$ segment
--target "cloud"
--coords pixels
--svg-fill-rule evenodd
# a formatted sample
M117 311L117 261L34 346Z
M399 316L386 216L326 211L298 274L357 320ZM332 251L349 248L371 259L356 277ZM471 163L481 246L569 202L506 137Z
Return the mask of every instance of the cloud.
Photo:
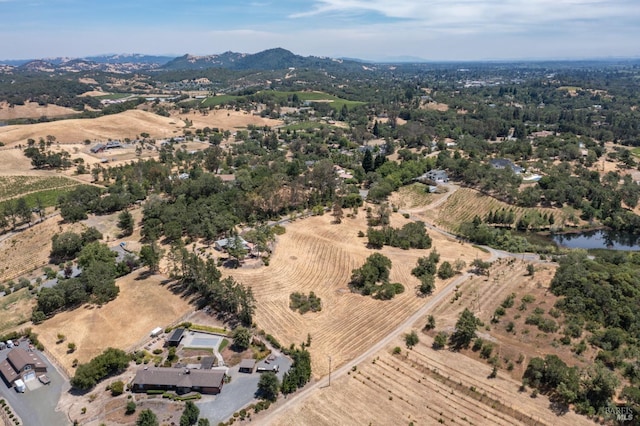
M427 29L442 31L453 29L457 32L463 27L467 33L488 32L520 31L545 25L552 25L563 22L568 23L590 21L606 22L618 19L624 20L635 19L640 20L640 3L636 0L316 0L310 10L289 15L293 19L318 18L329 15L338 16L352 16L361 14L364 23L367 14L374 14L391 21L398 20L407 21Z

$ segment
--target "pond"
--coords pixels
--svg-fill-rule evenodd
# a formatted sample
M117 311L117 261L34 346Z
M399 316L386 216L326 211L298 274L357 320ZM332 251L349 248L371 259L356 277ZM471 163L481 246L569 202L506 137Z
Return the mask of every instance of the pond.
M600 230L594 230L577 233L557 234L552 235L552 239L561 246L568 248L595 249L606 249L630 251L640 250L640 235L617 231L604 229Z

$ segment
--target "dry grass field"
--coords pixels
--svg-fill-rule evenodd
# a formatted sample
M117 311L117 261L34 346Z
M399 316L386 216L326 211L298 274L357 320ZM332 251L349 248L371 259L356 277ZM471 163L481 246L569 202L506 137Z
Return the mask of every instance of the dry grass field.
M26 143L27 139L32 138L36 141L49 135L53 135L61 142L80 142L88 139L102 141L113 139L135 138L140 132L148 132L152 138L165 138L183 134L184 123L180 119L163 117L155 114L139 110L130 110L119 114L115 114L92 119L73 119L27 125L15 125L0 127L0 140L6 144L21 143Z
M139 273L135 272L116 280L121 292L116 299L102 306L85 305L72 311L63 312L33 328L44 345L68 371L72 371L71 367L73 359L77 359L81 363L87 362L108 347L127 349L146 338L151 330L158 326L165 326L180 318L193 309L187 300L175 295L161 283L167 278L159 274L145 279L138 280ZM77 350L73 353L67 353L67 341L77 344ZM65 344L56 344L58 332L64 334L66 338Z
M524 319L516 320L515 333L506 333L503 325L518 312L524 317L536 307L543 306L548 311L556 299L547 293L548 284L555 271L553 264L537 264L534 277L526 276L526 263L515 259L502 259L495 262L489 277L480 276L465 280L453 297L443 299L432 312L436 320L436 331L452 331L459 314L465 307L469 308L488 326L477 331L478 335L495 345L494 351L500 358L502 367L495 379L488 378L493 367L469 349L458 353L446 349L437 351L431 348L434 332L420 332L427 320L422 318L412 326L420 335L420 343L411 350L407 350L400 335L393 343L358 365L354 365L348 373L332 380L331 387L319 388L305 399L300 400L269 417L275 425L302 425L363 424L380 425L412 423L416 425L434 424L511 425L517 424L536 425L567 425L590 424L589 420L572 412L557 415L552 411L549 399L541 395L533 399L528 392L519 392L521 377L530 357L550 353L556 354L572 364L576 363L566 348L554 349L551 344L552 336L533 331L525 333ZM517 294L515 305L499 324L491 324L490 319L496 307L512 292ZM533 295L536 300L523 312L516 310L523 294ZM508 360L514 361L515 367L511 373L504 368ZM394 346L402 347L401 354L391 355ZM525 355L521 362L516 361L519 354Z
M515 220L517 221L519 217L529 211L535 210L542 214L554 215L556 225L561 226L565 223L570 215L569 211L562 210L551 208L532 208L516 207L485 195L476 190L468 188L461 188L452 194L440 209L425 212L425 217L435 222L437 225L449 230L457 231L461 223L472 221L476 214L483 219L487 216L490 211L497 211L501 209L509 210L513 209L515 213Z
M437 351L431 349L432 340L427 336L421 336L421 342L411 350L407 351L399 337L396 342L359 365L347 375L332 381L331 386L318 389L308 398L287 408L268 424L279 425L422 425L445 424L494 425L572 425L593 424L588 419L571 412L558 416L549 409L550 401L543 395L532 399L527 392L518 392L520 383L501 371L495 379L487 379L492 367L487 364L447 350ZM402 355L391 355L392 349L395 345L403 347Z
M220 129L221 131L225 130L234 131L238 129L243 129L250 125L275 127L283 124L283 120L265 118L242 111L229 110L225 109L216 109L209 111L206 116L196 111L185 114L181 113L173 113L171 117L175 120L183 120L187 119L193 122L193 128L202 128L207 127Z
M348 287L351 271L361 266L367 257L376 251L366 248L366 238L357 237L358 230L366 231L365 213L360 212L357 218L344 218L342 225L331 224L332 216L326 215L300 220L286 226L287 232L278 238L277 246L268 267L244 268L225 272L244 284L252 287L258 301L255 319L258 326L274 336L284 345L305 342L308 332L312 338L311 350L314 376L325 376L328 371L328 356L332 357L334 367L349 361L381 339L421 307L428 299L417 297L415 289L419 281L410 273L418 258L427 254L430 250L404 250L388 247L379 251L393 261L390 281L404 283L406 291L390 301L382 301L352 293ZM488 255L469 245L464 245L432 232L433 245L441 255L442 260L464 259L468 264L477 257L486 259ZM314 291L322 300L322 312L302 315L289 309L289 295L295 291L307 293ZM392 226L400 226L408 221L396 213L392 218ZM437 280L438 290L446 283Z
M23 105L16 105L11 107L5 102L0 102L0 120L9 120L25 118L32 118L37 119L41 117L53 117L70 116L78 114L80 113L72 109L51 104L42 106L34 102L27 102Z

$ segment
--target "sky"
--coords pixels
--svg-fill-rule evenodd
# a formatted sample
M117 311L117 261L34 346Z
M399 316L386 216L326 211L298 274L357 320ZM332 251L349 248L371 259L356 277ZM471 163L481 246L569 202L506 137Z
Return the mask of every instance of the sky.
M251 0L0 0L0 59L16 59L87 56L116 53L138 53L174 56L186 54L205 55L228 51L253 53L280 46L300 55L359 58L377 61L411 57L432 61L507 60L516 59L583 59L587 58L640 57L640 0Z

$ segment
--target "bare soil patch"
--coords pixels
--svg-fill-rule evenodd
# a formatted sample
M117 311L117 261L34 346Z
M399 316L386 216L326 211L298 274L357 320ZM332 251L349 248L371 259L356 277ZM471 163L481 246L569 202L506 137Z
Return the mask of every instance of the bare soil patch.
M422 105L420 106L423 108L429 110L433 110L437 111L444 112L448 111L449 107L447 104L440 103L436 102L429 102Z
M140 280L138 271L116 280L121 292L116 299L102 306L85 305L72 311L62 312L41 324L34 327L42 342L68 371L72 371L72 362L75 358L81 363L87 362L108 347L113 347L127 350L147 339L151 330L156 327L169 325L193 309L187 300L172 293L163 282L167 278L161 275L156 275ZM76 343L78 349L73 353L67 353L67 344L56 344L58 332L66 335L66 341Z

